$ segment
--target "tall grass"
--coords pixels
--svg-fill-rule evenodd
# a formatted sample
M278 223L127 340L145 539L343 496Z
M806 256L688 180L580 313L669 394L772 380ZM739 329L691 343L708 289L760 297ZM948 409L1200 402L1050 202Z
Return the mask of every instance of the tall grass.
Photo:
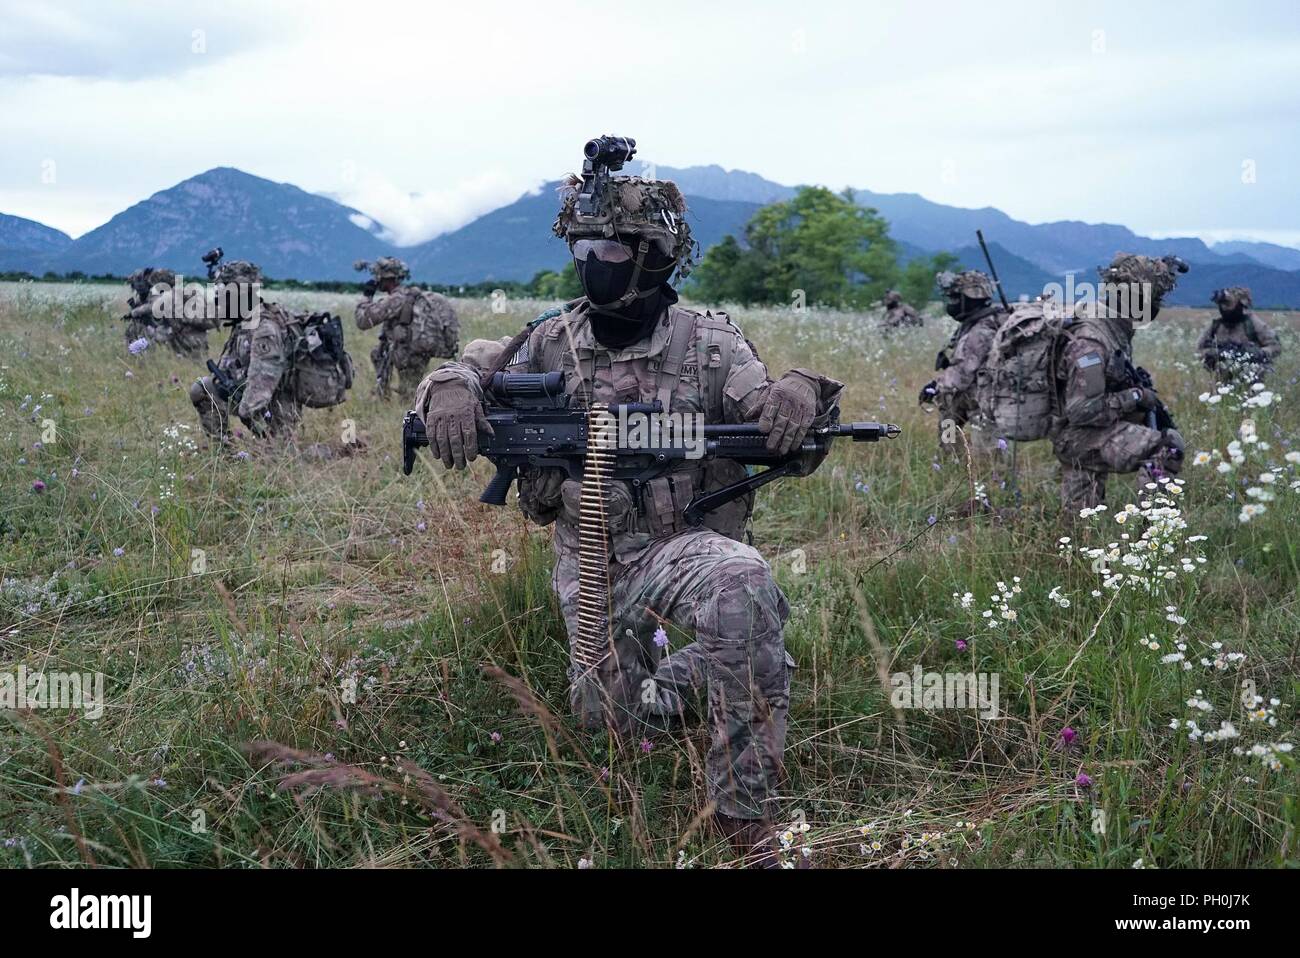
M400 409L369 396L371 333L348 335L360 379L345 405L307 413L295 447L238 439L236 456L205 447L186 394L199 368L157 349L129 357L120 332L125 293L105 286L0 285L0 670L104 672L108 709L98 722L71 710L0 711L0 865L333 866L380 865L715 866L735 859L707 826L702 764L708 736L701 722L643 744L579 732L567 718L563 629L549 589L550 533L476 501L491 465L447 474L424 458L411 478L400 476ZM874 447L839 444L817 474L762 490L753 532L793 605L785 641L796 660L782 812L792 850L823 865L1205 867L1294 865L1297 783L1289 754L1233 755L1233 748L1295 739L1297 599L1296 464L1290 462L1296 357L1289 352L1269 383L1278 398L1263 409L1197 399L1212 387L1193 354L1205 312L1174 310L1138 335L1137 350L1179 418L1190 452L1221 450L1207 465L1186 467L1178 553L1206 560L1147 591L1108 587L1083 548L1130 543L1149 520L1115 521L1124 504L1145 502L1127 478L1112 479L1109 511L1087 520L1060 517L1051 451L1039 444L970 464L937 456L936 423L914 404L949 321L878 340L869 314L732 310L773 371L805 365L846 381L844 417L898 421L905 435ZM998 674L1002 715L986 720L972 710L895 708L889 676L922 671ZM510 334L549 303L461 301L463 339ZM272 294L290 308L352 312L350 298L318 293ZM1248 679L1274 714L1252 723L1240 691ZM1189 739L1186 719L1209 731L1231 720L1240 739ZM988 511L964 509L976 481L988 492ZM1230 449L1248 415L1259 441ZM1292 348L1295 316L1270 316ZM1183 644L1192 667L1161 661ZM1265 512L1241 522L1245 502L1266 504ZM1223 669L1199 661L1243 652Z

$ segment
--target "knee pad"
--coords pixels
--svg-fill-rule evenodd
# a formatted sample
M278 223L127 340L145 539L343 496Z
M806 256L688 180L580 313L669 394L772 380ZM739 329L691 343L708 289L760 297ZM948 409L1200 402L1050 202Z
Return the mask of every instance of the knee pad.
M207 404L211 401L210 391L211 381L210 377L203 377L192 384L189 390L189 396L191 401L194 406L199 407Z

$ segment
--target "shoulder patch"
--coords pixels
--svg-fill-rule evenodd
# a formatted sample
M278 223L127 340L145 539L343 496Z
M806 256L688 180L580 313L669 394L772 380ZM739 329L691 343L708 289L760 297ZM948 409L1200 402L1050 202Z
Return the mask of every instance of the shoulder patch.
M1079 369L1086 369L1097 366L1102 364L1103 360L1099 354L1094 352L1090 352L1079 358L1075 363Z

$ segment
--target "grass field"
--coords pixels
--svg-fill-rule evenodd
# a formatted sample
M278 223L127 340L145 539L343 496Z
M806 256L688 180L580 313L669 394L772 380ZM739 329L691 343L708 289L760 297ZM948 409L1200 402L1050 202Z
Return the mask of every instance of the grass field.
M312 293L270 294L289 308L335 309L345 316L359 383L343 406L306 413L297 449L240 439L235 456L205 448L186 392L199 367L155 349L130 357L121 336L125 287L0 284L0 671L104 673L104 715L96 721L73 709L0 710L0 866L212 866L735 866L727 846L703 825L702 723L645 744L579 733L567 718L563 630L549 591L550 532L476 501L491 465L448 475L424 457L411 478L400 475L400 408L369 396L371 334L354 332L351 297ZM1165 504L1113 479L1108 511L1072 522L1059 516L1054 462L1043 442L974 465L936 459L936 423L914 400L951 325L945 317L881 342L862 313L736 310L732 313L774 372L807 365L847 382L843 418L897 421L904 436L875 446L838 445L813 478L780 482L760 492L753 533L792 602L786 644L796 660L783 808L791 861L805 850L819 867L1183 867L1296 865L1300 805L1290 742L1296 738L1300 474L1295 391L1297 315L1267 313L1288 349L1265 394L1219 396L1193 353L1206 311L1171 310L1137 336L1137 360L1152 370L1189 443L1185 490ZM921 672L997 674L1002 715L989 720L968 709L895 708L889 676ZM458 301L463 339L509 334L550 303ZM993 509L970 518L959 510L980 483Z

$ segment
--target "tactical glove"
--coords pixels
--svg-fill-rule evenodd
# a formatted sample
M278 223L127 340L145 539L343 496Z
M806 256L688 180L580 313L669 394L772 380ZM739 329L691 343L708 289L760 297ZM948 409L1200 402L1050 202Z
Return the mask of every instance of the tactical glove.
M933 402L937 394L937 381L933 380L922 388L918 396L918 405L924 405Z
M800 446L816 415L819 386L818 380L803 372L792 370L769 386L758 425L761 431L767 434L766 449L783 457Z
M1207 352L1203 357L1203 364L1207 370L1213 370L1216 368L1218 360L1218 354L1211 352Z
M362 295L367 298L372 298L377 290L377 283L374 279L370 279L362 284L361 289Z
M430 383L422 403L416 405L422 414L431 451L449 469L453 467L461 469L478 456L478 431L494 435L481 404L466 385L455 382Z

